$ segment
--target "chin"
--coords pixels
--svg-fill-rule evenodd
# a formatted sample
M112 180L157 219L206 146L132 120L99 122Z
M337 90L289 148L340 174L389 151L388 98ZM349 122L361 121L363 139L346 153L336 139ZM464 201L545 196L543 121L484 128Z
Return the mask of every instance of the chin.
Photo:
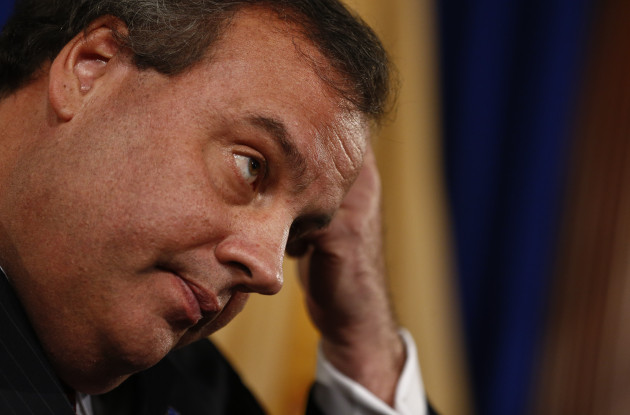
M139 337L133 342L112 348L96 362L90 363L85 362L69 364L60 364L54 366L67 368L72 366L72 370L62 370L58 371L63 381L69 386L78 391L88 394L101 394L106 393L114 389L135 373L145 370L155 365L167 355L173 349L183 347L194 342L207 337L227 324L242 310L248 298L249 294L240 292L233 295L220 314L210 321L201 321L195 326L178 335L169 328L154 331L152 336L147 336L144 340Z
M111 379L107 382L89 382L85 383L83 382L76 384L68 384L71 388L78 392L85 394L92 395L98 395L106 393L111 391L122 384L122 383L132 375L125 375L115 379Z
M82 360L72 359L68 360L66 355L64 360L52 363L63 382L74 390L88 394L100 394L108 392L117 387L132 375L152 367L165 357L174 347L180 337L166 330L144 338L139 336L129 343L115 345L109 344L110 347L105 350L101 350L99 354Z
M95 368L94 370L82 371L76 376L76 372L65 376L61 375L62 381L73 389L86 394L95 395L106 393L116 388L132 375L147 369L158 363L166 354L158 356L152 352L152 356L146 355L141 359L137 357L132 360L120 357L116 359L110 359L109 362L104 362L101 368Z

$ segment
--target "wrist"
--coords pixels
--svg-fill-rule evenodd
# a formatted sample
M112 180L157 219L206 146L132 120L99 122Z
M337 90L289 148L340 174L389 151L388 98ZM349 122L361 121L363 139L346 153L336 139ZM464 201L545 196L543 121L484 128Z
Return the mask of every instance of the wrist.
M359 336L352 336L353 341L325 338L321 339L322 351L327 360L340 372L354 381L360 384L388 405L393 406L398 382L407 358L405 344L396 330L389 330L386 332L374 333L359 340Z

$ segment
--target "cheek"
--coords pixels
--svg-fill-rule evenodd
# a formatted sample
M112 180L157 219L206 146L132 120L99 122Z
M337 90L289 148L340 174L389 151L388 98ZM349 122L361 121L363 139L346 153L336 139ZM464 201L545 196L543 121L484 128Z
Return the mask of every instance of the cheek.
M174 220L186 215L186 209L199 203L191 199L200 193L194 189L194 165L184 157L175 158L172 154L188 155L175 149L167 150L162 144L147 148L140 140L135 142L115 141L113 137L101 136L102 144L70 139L56 148L45 148L27 158L13 176L1 212L10 212L11 217L3 216L3 225L7 226L20 254L42 262L43 268L78 266L89 272L95 266L108 266L100 256L115 246L122 250L132 246L151 245L157 234L166 232Z

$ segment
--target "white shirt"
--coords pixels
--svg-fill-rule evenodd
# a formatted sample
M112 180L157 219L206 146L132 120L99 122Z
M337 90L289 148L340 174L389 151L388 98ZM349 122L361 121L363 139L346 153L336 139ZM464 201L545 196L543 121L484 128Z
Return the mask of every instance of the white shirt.
M316 383L314 394L314 398L323 410L327 413L332 413L348 415L426 415L427 405L415 344L410 334L405 330L401 330L400 334L406 346L407 358L396 389L394 408L382 401L361 385L348 378L333 367L324 357L320 350L318 357Z
M338 371L325 358L320 349L318 357L314 398L321 408L327 413L350 415L426 415L427 405L415 344L410 334L405 330L401 330L400 334L406 346L407 359L397 386L394 409L382 401L361 385L355 382ZM77 415L93 415L90 396L78 393L77 398Z

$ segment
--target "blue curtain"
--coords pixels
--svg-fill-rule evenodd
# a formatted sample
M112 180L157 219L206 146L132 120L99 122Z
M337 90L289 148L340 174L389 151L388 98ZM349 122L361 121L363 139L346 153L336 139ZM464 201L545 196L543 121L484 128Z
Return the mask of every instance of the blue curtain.
M477 413L481 415L514 415L526 413L533 389L533 376L545 315L563 192L564 175L571 146L570 132L579 86L585 40L588 30L589 0L438 0L439 15L445 145L445 169L455 236L457 266L467 346Z
M0 28L3 27L13 7L13 0L0 0Z

